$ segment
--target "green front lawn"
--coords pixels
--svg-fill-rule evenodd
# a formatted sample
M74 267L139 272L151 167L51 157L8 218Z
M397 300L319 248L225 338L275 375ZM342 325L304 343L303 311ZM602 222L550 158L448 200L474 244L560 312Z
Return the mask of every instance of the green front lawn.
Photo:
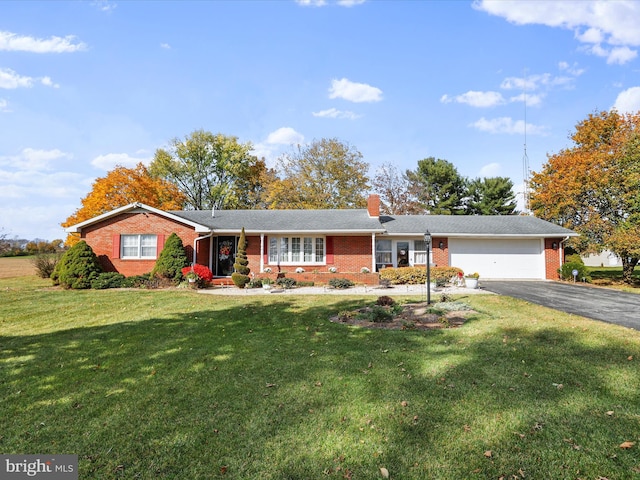
M489 295L473 295L464 299L477 311L462 328L430 331L367 330L328 322L329 316L374 301L375 297L269 295L224 297L185 291L65 291L48 289L49 282L27 277L0 281L0 450L4 453L66 453L80 456L80 478L173 479L381 479L385 468L393 479L559 479L636 478L640 473L640 332L556 312L520 301Z

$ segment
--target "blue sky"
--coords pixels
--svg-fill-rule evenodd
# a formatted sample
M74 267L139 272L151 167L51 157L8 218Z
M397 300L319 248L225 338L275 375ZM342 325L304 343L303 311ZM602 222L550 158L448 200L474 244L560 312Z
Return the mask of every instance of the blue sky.
M198 129L235 136L254 145L255 154L266 158L270 165L293 145L334 137L357 148L371 166L371 177L381 164L394 163L400 171L416 169L418 160L432 156L450 161L464 177L508 176L522 192L524 144L531 171L539 171L548 155L570 145L568 137L577 123L596 110L640 111L640 28L640 2L628 1L357 1L79 1L5 1L0 3L0 233L13 238L65 238L61 223L80 206L80 200L90 192L93 181L116 166L150 162L155 150Z

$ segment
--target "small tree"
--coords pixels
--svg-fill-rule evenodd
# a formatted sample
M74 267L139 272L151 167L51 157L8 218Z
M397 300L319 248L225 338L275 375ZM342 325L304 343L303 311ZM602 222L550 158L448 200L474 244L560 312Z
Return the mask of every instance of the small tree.
M234 272L232 275L232 280L237 287L241 288L245 288L245 286L250 280L249 276L250 270L248 266L248 261L246 253L247 242L244 228L242 228L241 234L238 242L238 246L234 266Z
M67 250L55 267L51 276L55 285L60 285L65 288L80 289L87 289L91 287L91 283L103 271L97 257L90 246L83 239L71 248Z
M157 260L151 273L152 277L158 277L172 280L178 282L183 278L182 269L189 265L184 246L181 239L176 233L172 233L166 240L164 247Z

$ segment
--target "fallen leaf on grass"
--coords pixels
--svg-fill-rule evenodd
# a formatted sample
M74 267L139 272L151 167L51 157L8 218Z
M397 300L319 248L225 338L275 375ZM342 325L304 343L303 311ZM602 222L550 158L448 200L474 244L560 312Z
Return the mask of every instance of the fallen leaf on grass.
M403 407L407 407L408 406L408 402L406 401L402 401L401 404Z
M484 452L484 456L487 458L491 458L492 456L492 451L490 450L488 450Z
M627 357L628 362L629 361L632 361L634 357L631 355Z
M389 477L389 473L387 469L383 467L381 467L380 470L380 472L383 478L388 479Z
M614 415L614 411L607 411L606 414L608 416L612 416Z
M632 448L635 444L635 442L628 441L624 441L620 446L620 448L624 449L628 449Z
M272 383L268 383L264 386L266 386L266 388L272 388L277 386L277 385Z

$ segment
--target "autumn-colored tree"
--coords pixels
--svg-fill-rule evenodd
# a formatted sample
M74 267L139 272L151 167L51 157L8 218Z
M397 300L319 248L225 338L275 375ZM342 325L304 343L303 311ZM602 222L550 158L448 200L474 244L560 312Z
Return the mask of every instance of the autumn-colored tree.
M405 215L422 213L422 210L410 188L410 183L405 173L401 174L395 166L390 163L386 163L377 169L372 183L373 189L380 197L381 202L380 207L381 213L387 215Z
M550 156L540 172L533 174L531 182L531 207L534 215L575 230L582 235L572 245L581 253L594 253L609 250L621 257L623 264L623 276L626 283L631 283L634 268L640 260L640 114L621 114L615 111L594 112L578 124L572 136L573 146Z
M81 200L82 207L76 210L61 226L68 227L102 214L119 207L135 202L140 202L156 208L167 210L182 209L185 201L185 197L176 186L164 180L152 177L147 168L140 162L135 168L128 168L121 166L117 166L104 177L98 178L93 184L91 192ZM69 236L66 241L66 245L73 245L78 241L77 237Z
M308 145L298 147L278 159L280 177L266 185L265 198L268 208L322 209L361 208L366 207L366 193L369 189L367 172L368 164L362 161L362 154L353 147L334 138L328 139L323 138Z
M198 130L193 132L183 140L174 138L167 149L157 149L149 171L154 176L175 184L186 197L186 207L197 210L216 208L238 208L244 205L247 182L255 184L254 178L260 178L260 166L257 166L258 159L250 153L253 147L250 143L241 144L236 137L213 133L202 130ZM251 171L255 166L257 174Z

